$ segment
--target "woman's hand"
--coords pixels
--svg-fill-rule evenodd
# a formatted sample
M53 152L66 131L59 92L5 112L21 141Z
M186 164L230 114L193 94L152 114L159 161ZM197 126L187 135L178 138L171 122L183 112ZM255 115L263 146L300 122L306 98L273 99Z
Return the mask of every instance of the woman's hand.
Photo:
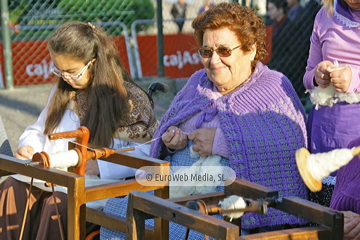
M329 72L330 80L333 84L337 92L343 93L347 91L350 85L351 80L352 76L351 68L347 65L343 65L345 66L340 66L334 67L336 66L330 67L328 67L327 70Z
M182 132L179 128L175 126L172 126L167 129L167 130L162 136L162 140L165 145L170 149L175 150L179 150L183 149L187 146L188 142L188 139L186 134Z
M350 211L343 211L344 217L344 239L347 240L347 239L358 240L360 239L360 215Z
M18 148L16 152L14 157L22 160L27 160L32 159L33 153L34 155L34 151L33 147L29 146L23 146L19 148Z
M212 154L212 150L214 138L215 136L216 128L202 128L192 131L188 136L190 140L194 142L192 149L199 154L200 157L205 157Z
M314 74L315 81L319 87L324 88L326 88L330 83L330 73L328 70L329 67L333 67L334 65L332 62L328 61L321 61L316 67Z

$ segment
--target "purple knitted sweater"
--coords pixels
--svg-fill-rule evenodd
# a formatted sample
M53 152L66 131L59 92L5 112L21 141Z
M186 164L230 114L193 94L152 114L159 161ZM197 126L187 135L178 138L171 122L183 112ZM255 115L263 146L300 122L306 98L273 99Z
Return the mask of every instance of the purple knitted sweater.
M224 134L229 151L230 165L236 173L237 177L278 190L280 196L296 196L307 199L307 189L299 175L295 161L295 150L306 146L305 114L303 107L290 82L283 74L270 69L262 63L258 63L252 76L241 86L232 92L215 100L210 98L213 84L207 77L205 70L200 70L193 74L184 87L175 97L167 112L163 116L156 132L154 138L160 137L171 125L177 126L202 110L202 113L197 120L197 127L200 127L203 121L209 121L217 114L219 115L221 127ZM294 224L298 223L303 224L305 221L279 211L271 210L267 215L249 214L243 215L243 227L247 229L266 226L279 225L287 223ZM152 143L150 153L151 157L158 158L163 145L160 139Z

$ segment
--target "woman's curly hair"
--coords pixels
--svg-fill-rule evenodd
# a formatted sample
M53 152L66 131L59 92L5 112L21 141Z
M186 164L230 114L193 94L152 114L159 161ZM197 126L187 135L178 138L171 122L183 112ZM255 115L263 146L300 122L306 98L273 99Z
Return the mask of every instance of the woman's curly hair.
M195 31L194 33L196 41L199 46L202 46L204 33L208 29L219 29L225 27L227 27L235 33L241 43L241 49L246 52L250 51L252 46L256 44L257 51L251 67L255 67L256 63L265 59L267 53L265 48L266 32L265 24L262 18L253 10L248 7L240 5L237 3L221 3L212 7L208 10L198 15L191 24Z

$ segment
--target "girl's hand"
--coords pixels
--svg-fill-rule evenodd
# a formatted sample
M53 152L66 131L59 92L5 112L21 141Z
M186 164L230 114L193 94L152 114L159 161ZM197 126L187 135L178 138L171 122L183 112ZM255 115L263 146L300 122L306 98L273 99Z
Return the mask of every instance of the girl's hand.
M34 151L33 147L29 146L23 146L19 148L18 148L14 156L16 158L23 160L27 160L32 159L33 153L34 155Z
M328 73L329 71L330 80L333 84L337 92L343 93L347 91L350 85L351 80L352 76L351 68L347 65L343 65L345 66L329 67L327 69Z
M330 73L328 70L329 67L333 67L334 65L332 62L328 61L321 61L316 67L314 74L315 81L319 87L324 88L326 88L330 83Z
M175 126L172 126L167 129L167 130L162 136L162 140L163 142L169 149L176 150L184 149L187 145L188 143L188 139L186 134L182 132L179 128Z

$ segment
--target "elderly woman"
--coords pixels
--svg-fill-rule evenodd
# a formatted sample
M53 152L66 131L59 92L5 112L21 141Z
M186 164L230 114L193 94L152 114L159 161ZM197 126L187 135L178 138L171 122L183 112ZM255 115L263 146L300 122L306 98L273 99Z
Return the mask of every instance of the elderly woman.
M280 73L269 69L261 63L265 56L265 26L263 21L253 10L235 3L220 3L201 14L193 21L192 26L195 30L195 37L200 47L199 51L204 68L192 75L185 86L177 95L161 121L153 138L160 138L154 141L151 147L151 157L169 160L172 166L190 166L199 160L190 156L190 146L200 157L221 156L221 165L230 167L236 172L236 176L277 190L281 196L296 196L307 199L307 189L298 173L295 161L295 150L306 146L306 136L304 111L301 102L287 77ZM242 227L247 233L282 228L287 224L306 224L302 219L272 209L265 215L246 213L242 218ZM105 210L113 213L117 208L105 208ZM170 229L171 237L178 232Z
M188 165L194 163L194 158L189 158L188 149L193 142L192 149L202 157L214 154L222 156L222 162L234 169L238 177L278 190L281 196L296 196L307 199L307 190L302 181L297 170L294 158L296 149L306 146L305 118L303 108L288 78L279 72L273 71L261 63L265 56L265 27L261 18L252 10L235 3L221 3L201 14L193 21L192 26L195 30L195 36L197 43L201 46L199 50L204 68L191 76L186 85L176 96L167 112L163 117L154 137L162 137L152 145L151 157L164 158L170 161L172 165ZM299 219L277 211L270 211L267 215L248 214L243 217L243 228L248 229L277 225L302 223Z

